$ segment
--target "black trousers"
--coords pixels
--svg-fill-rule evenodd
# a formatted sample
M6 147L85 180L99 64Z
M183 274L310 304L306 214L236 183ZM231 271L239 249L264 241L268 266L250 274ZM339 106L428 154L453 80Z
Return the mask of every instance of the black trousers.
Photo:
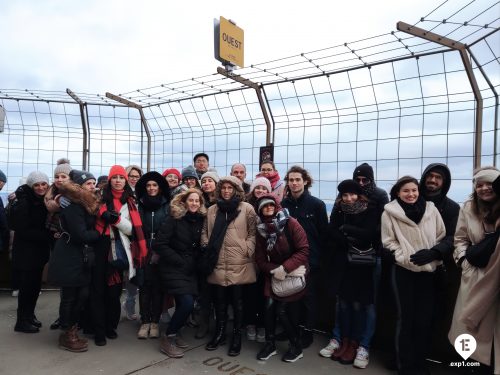
M43 267L35 269L25 270L14 269L14 271L17 275L19 285L18 306L17 313L18 320L30 320L34 315L36 305L41 288Z
M237 330L242 328L243 318L243 285L233 285L225 287L224 286L214 285L214 291L216 311L216 318L217 322L227 322L227 310L228 304L232 304L234 316L233 325L233 329Z
M244 325L255 325L260 328L265 326L265 317L266 299L263 293L264 287L264 275L259 272L256 283L248 284L243 285L243 295Z
M435 277L434 273L424 272L413 272L394 264L392 271L392 281L398 312L398 318L396 330L396 352L398 369L401 374L427 369L425 360L430 344L430 339L435 301Z
M302 317L300 323L302 323L307 330L312 330L316 327L317 313L317 305L318 307L317 298L317 291L321 282L321 270L318 268L311 268L309 274L307 278L307 288L305 296L301 299L302 305Z
M139 288L139 300L141 321L143 324L148 323L158 323L162 312L163 304L163 295L160 283L148 282L147 280L144 285Z
M89 295L89 286L82 286L80 287L61 287L61 298L59 312L60 326L64 329L68 329L72 327L80 321L82 312L87 302Z
M278 319L289 339L293 343L297 342L299 335L298 325L300 312L300 307L301 301L289 302L278 301L268 297L266 300L265 319L266 341L274 341L276 321Z
M108 254L110 250L110 237L102 237L98 245L95 250L95 262L92 274L90 288L90 304L89 308L94 332L96 336L104 336L106 332L117 328L120 318L121 313L120 298L122 290L122 285L121 283L110 286L108 284L108 276L115 270L109 265L108 258ZM123 272L120 272L120 276L123 280Z

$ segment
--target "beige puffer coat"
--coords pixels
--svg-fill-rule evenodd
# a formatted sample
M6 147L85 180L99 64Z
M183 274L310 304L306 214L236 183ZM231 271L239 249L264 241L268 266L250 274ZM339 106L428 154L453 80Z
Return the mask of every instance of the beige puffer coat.
M477 345L476 349L470 358L490 366L491 347L494 346L495 367L494 374L500 374L500 240L485 269L472 266L465 258L461 265L462 271L460 287L457 298L451 327L448 337L453 346L457 337L462 334L467 333L475 338ZM478 243L484 238L485 228L482 221L473 211L471 200L465 202L460 211L455 234L455 246L454 257L457 264L465 255L465 251L469 245ZM493 226L485 224L487 231L494 231ZM500 224L497 221L497 230Z
M416 265L410 261L410 256L422 249L430 249L440 241L445 236L446 232L445 226L439 212L432 202L426 202L426 207L425 212L418 225L407 217L403 209L395 199L384 206L381 223L381 234L383 246L388 249L394 252L395 259L397 264L413 272L434 272L436 267L443 262L436 260L422 266Z
M252 206L245 202L241 202L238 206L239 214L228 226L219 255L218 261L213 272L207 278L208 283L224 286L243 284L247 284L256 282L256 269L254 260L256 225L256 215ZM202 246L207 244L213 229L218 209L217 205L214 205L209 208L202 232L201 240Z

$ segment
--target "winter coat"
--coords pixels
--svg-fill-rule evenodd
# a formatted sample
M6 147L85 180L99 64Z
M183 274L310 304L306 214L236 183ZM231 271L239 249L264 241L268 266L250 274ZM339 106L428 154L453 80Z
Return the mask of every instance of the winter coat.
M440 214L432 202L426 202L426 208L423 216L418 225L406 216L404 210L399 204L397 200L393 200L385 206L384 212L382 216L381 229L382 240L383 246L393 252L395 256L396 264L414 272L434 272L437 266L443 263L441 260L435 260L422 266L418 266L410 261L410 256L418 251L422 249L430 249L438 243L446 234L446 230Z
M500 255L500 241L498 241L494 252L485 268L473 267L464 257L467 247L478 243L484 238L485 233L482 220L473 212L471 200L465 202L460 212L455 233L455 246L454 257L457 264L462 260L461 266L462 270L460 287L456 301L452 324L448 337L453 346L457 336L466 333L471 334L477 342L477 347L470 358L490 366L491 347L494 346L494 358L500 358ZM500 374L500 361L496 360L494 374Z
M237 208L240 212L236 218L229 224L220 250L218 260L214 270L207 278L208 283L224 286L240 284L248 284L256 282L256 268L254 262L254 258L256 235L256 223L255 212L252 206L245 202L240 202ZM213 229L218 210L218 205L213 205L208 209L207 216L202 233L201 245L207 245Z
M94 229L95 221L95 217L89 214L82 205L72 203L61 211L60 217L63 234L56 242L49 264L49 280L55 285L62 287L76 287L88 285L90 282L90 273L91 269L89 265L84 263L83 258L84 245L92 246L98 241L100 236L99 232Z
M287 273L293 271L303 264L308 270L309 266L308 264L309 248L306 233L296 219L290 217L287 222L288 231L293 242L293 246L289 245L287 237L284 232L280 234L272 250L268 252L266 239L258 233L256 237L256 243L255 258L258 268L264 275L264 295L280 301L290 302L300 300L305 294L308 286L301 292L291 296L285 297L277 297L272 293L271 282L272 277L270 271L282 265ZM292 246L293 254L289 251Z
M5 251L8 249L9 245L9 230L6 213L3 201L0 196L0 252Z
M153 249L160 257L159 267L161 280L163 289L166 293L173 294L187 294L194 295L198 294L197 285L196 259L199 252L201 233L205 216L199 213L193 214L187 214L185 207L181 204L175 205L175 201L171 207L171 216L168 216L162 225L153 244Z
M311 268L319 268L322 261L322 256L326 245L328 222L328 218L325 203L321 200L311 195L308 191L306 191L297 199L293 198L290 193L281 201L281 206L288 209L289 213L292 217L296 218L305 231L307 235L309 246L309 264Z
M146 264L141 272L144 272L144 280L150 281L156 281L159 274L158 264L154 264L151 262L153 255L152 245L162 225L166 220L169 215L169 203L166 198L162 198L161 204L159 208L153 211L146 209L143 204L143 200L139 198L138 207L142 223L142 226L148 250L148 253L146 259ZM143 280L138 280L140 285Z
M332 270L329 274L329 278L334 280L329 284L331 288L339 287L338 294L342 299L353 302L359 302L366 305L374 303L374 294L375 288L373 284L374 278L375 267L367 266L358 266L349 264L347 256L349 243L347 237L349 237L355 246L360 249L367 249L371 247L376 243L378 236L377 226L378 218L377 210L375 205L369 204L366 210L357 214L347 214L343 212L339 205L336 205L332 211L331 220L328 231L330 238L329 242L335 253L334 257L335 261Z
M438 163L432 163L423 171L419 186L419 191L423 192L424 197L429 201L433 202L438 210L443 220L446 230L446 235L439 243L434 246L434 249L440 252L442 259L450 258L454 248L454 235L458 218L460 207L457 203L446 196L451 186L451 174L448 167L444 164ZM425 197L426 188L425 185L425 178L429 171L437 167L439 167L441 171L445 173L440 195L436 197L430 198Z
M12 228L15 232L13 244L12 261L13 269L26 270L42 269L47 262L49 257L50 239L50 234L46 227L46 221L48 212L42 197L37 196L31 188L27 185L22 185L16 191L16 201L11 208L11 213L13 221Z
M84 254L85 244L93 249L100 237L100 233L95 228L95 216L98 206L98 198L91 192L85 190L80 186L72 182L67 182L61 189L60 193L71 201L70 205L62 209L60 215L60 224L62 232L62 236L57 240L50 259L48 276L50 281L55 285L63 287L76 287L88 285L90 281L91 267L88 263L84 263Z

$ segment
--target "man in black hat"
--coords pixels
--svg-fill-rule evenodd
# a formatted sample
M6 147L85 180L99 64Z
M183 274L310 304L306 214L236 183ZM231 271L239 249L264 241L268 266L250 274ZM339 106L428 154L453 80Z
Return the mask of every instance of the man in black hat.
M207 154L203 152L199 152L201 153L198 153L194 156L193 161L196 172L198 176L198 180L201 180L201 176L206 172L208 171L209 165L209 158Z
M384 207L389 201L388 195L386 191L376 186L374 178L374 172L372 167L367 163L363 163L356 167L353 173L353 180L357 182L361 187L363 191L364 195L368 197L370 201L376 205L377 210L380 224L380 219L382 214L384 210Z

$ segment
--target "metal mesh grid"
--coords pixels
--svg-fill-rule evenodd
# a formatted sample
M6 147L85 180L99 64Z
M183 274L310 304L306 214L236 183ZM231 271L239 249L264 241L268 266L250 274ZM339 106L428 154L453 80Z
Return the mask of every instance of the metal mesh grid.
M243 77L258 83L265 96L272 120L276 164L282 176L292 164L303 164L314 176L313 193L328 202L334 200L337 182L350 177L355 165L366 161L373 165L379 185L387 189L402 173L418 176L428 163L440 161L449 164L454 179L450 196L462 202L470 192L474 141L475 99L458 52L397 31L333 47L254 65L237 71ZM221 75L213 74L133 91L120 96L142 106L151 137L151 169L160 171L171 166L179 168L191 164L193 154L203 150L210 155L210 164L224 175L235 161L247 164L249 180L258 172L258 149L265 144L266 124L254 90ZM2 167L9 177L8 192L17 186L17 178L35 169L41 169L51 175L57 158L68 155L74 168L82 168L83 124L78 104L66 93L28 90L0 90L0 102L8 112L5 132L0 134ZM484 100L482 165L498 163L498 111L500 23L498 1L444 2L414 25L469 44L473 69ZM84 112L89 134L89 169L95 174L105 173L113 163L146 165L148 140L141 123L140 111L99 95L76 93L84 104Z

